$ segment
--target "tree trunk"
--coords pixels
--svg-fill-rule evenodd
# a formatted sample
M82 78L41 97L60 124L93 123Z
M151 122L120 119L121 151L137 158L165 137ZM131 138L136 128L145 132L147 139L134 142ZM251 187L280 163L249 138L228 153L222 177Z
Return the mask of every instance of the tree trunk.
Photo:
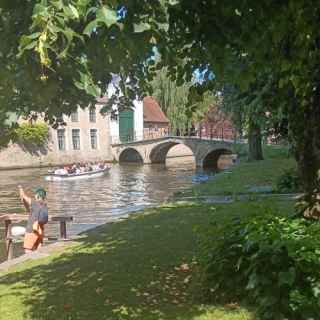
M255 123L254 121L250 121L249 125L248 140L249 148L248 161L252 161L263 160L262 141L261 130L260 126Z
M292 126L293 136L295 143L294 149L295 151L295 157L297 161L299 174L301 179L304 192L303 196L298 204L298 208L301 214L307 218L320 218L320 188L319 181L320 159L320 95L320 85L316 90L313 98L310 104L304 107L300 106L300 112L296 109L297 112L292 120Z

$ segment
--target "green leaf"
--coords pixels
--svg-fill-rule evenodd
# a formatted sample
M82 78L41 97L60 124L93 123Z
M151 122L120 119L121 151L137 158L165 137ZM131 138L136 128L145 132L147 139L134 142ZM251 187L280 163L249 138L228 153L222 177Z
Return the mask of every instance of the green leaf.
M96 15L96 19L99 21L103 22L107 27L109 27L116 23L118 19L116 11L108 8L105 6L104 6L98 10Z
M79 13L77 9L71 4L69 4L69 7L73 14L75 18L79 19Z
M295 280L296 274L295 275L295 270L294 268L290 268L288 272L280 272L279 275L279 284L282 285L288 285L292 286Z
M98 24L97 20L93 20L95 21L91 21L85 28L83 32L83 34L90 36L91 36L92 32L97 28Z
M52 4L59 10L61 10L62 9L64 5L62 0L58 0L54 1L51 1Z
M35 48L38 43L39 42L35 40L33 41L27 45L23 47L23 50L29 50Z
M39 32L35 32L35 33L28 35L27 38L31 39L35 39L39 37L41 33Z
M63 9L64 15L65 13L66 18L75 19L73 18L79 19L79 15L78 11L73 5L69 4L68 6L64 6Z
M40 14L42 15L47 11L47 7L41 4L36 4L34 7L33 11L33 15L35 16Z
M138 24L134 24L134 32L137 33L141 33L145 31L150 30L151 28L151 27L149 23L147 23L142 22Z

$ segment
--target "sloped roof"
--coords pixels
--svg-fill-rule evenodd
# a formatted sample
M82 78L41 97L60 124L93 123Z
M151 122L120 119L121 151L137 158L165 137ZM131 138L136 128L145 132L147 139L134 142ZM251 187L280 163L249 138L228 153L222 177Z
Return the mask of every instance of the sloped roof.
M143 100L143 112L144 122L166 123L170 122L161 109L159 104L154 98L150 96L146 96Z

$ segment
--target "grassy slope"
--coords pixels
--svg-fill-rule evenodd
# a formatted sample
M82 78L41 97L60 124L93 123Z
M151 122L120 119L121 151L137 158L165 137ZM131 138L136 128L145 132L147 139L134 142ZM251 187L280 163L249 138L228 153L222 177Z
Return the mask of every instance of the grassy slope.
M245 214L253 210L261 210L261 206L271 206L286 211L290 203L284 202L274 202L265 200L258 203L253 201L214 206L193 204L176 206L170 206L149 210L143 215L121 222L103 226L88 234L80 244L64 253L39 261L26 263L0 277L0 319L12 320L47 319L144 319L223 320L253 320L254 316L244 308L231 306L202 306L199 284L199 273L194 259L197 249L197 236L195 232L196 227L206 226L214 214L223 217L232 214Z
M213 214L223 217L235 214L245 214L253 210L263 212L262 206L278 208L285 213L292 210L292 202L264 200L261 201L236 202L232 204L215 206L202 204L169 205L160 208L148 210L143 214L122 222L106 225L88 233L80 244L61 254L57 254L46 259L23 264L0 277L0 319L12 320L91 319L107 319L111 320L138 319L148 320L155 319L171 320L175 319L192 320L252 320L256 318L247 309L233 304L229 306L206 306L202 304L198 267L195 261L197 250L197 236L195 232L196 226L207 226ZM244 165L253 174L256 163ZM237 179L237 168L232 175ZM216 187L210 183L214 193ZM216 180L217 185L222 183Z
M239 165L235 166L230 169L231 173L229 172L222 173L218 175L212 180L206 183L199 184L192 189L185 192L185 195L193 195L197 196L202 195L222 195L231 194L248 193L251 187L268 186L272 186L275 191L276 181L281 174L287 169L292 168L296 166L295 162L293 158L288 158L286 150L278 147L269 147L265 149L265 160L254 162L241 161Z

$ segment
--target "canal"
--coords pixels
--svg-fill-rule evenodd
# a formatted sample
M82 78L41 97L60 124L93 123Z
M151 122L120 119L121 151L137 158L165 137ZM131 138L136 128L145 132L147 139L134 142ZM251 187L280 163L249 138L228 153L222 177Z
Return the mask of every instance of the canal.
M148 206L154 206L164 201L175 192L188 187L212 175L201 172L195 170L193 156L168 160L166 165L112 165L110 172L103 177L75 181L47 182L43 179L48 169L31 169L0 171L0 213L20 213L25 211L19 201L17 187L20 183L27 191L27 193L32 194L31 189L37 186L44 186L48 193L49 215L69 215L74 217L74 222L68 225L68 234L72 236L84 231L112 220L123 215L137 211ZM0 225L0 261L4 260L5 245L4 240L4 227ZM47 232L58 234L57 226L49 225ZM15 254L21 253L21 244L16 244Z

